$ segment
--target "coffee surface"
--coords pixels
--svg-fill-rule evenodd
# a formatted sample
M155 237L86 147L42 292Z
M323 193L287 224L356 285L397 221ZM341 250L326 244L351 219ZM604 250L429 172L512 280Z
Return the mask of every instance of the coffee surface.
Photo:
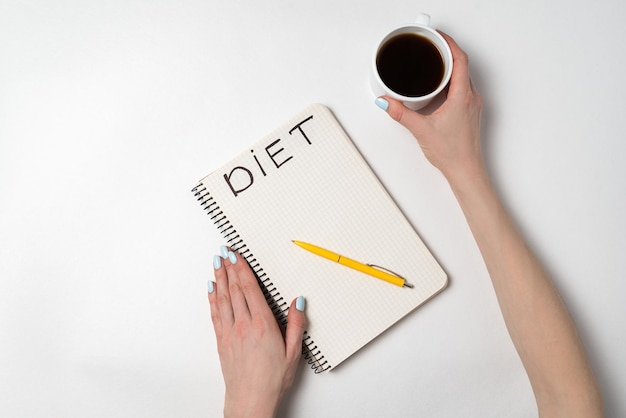
M443 59L438 49L431 41L424 37L413 33L408 33L396 36L386 41L380 49L376 61L377 69L382 80L390 89L399 94L408 97L418 97L426 95L437 89L444 76L444 66Z

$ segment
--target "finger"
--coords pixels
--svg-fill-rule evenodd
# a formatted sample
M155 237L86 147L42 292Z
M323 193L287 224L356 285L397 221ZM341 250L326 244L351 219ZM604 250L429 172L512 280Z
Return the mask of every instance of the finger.
M302 344L303 334L306 328L305 305L305 298L301 296L293 300L288 311L288 321L285 336L286 352L287 358L294 362L295 362L300 358L302 351Z
M210 308L211 318L216 336L219 340L222 334L222 328L221 319L217 303L216 283L210 280L208 282L208 297ZM219 257L218 255L214 257ZM215 265L215 259L214 262Z
M265 315L272 316L272 313L263 294L256 277L247 262L239 255L240 260L233 266L236 271L241 289L243 293L248 308L251 315Z
M224 262L224 267L227 273L229 291L231 299L233 313L235 321L250 319L250 313L245 296L243 292L239 271L239 267L246 262L238 254L229 250L227 259Z
M452 37L441 31L438 32L445 38L451 49L453 60L453 70L450 81L448 93L448 97L466 93L465 92L470 88L469 64L468 55L463 51Z
M216 307L217 307L221 325L221 328L233 326L234 318L229 289L227 273L224 264L224 260L218 256L214 256L214 275L216 280L215 301Z
M424 116L406 107L403 103L388 96L382 96L376 99L376 104L381 108L386 111L389 116L409 130L415 135L421 130L424 122Z

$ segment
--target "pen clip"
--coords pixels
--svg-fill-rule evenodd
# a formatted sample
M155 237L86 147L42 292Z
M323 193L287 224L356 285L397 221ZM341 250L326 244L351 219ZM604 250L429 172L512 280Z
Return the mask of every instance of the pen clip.
M408 283L406 279L402 276L395 272L387 268L378 265L367 263L366 265L373 268L384 271L393 275L403 280L404 280L404 282L403 286L406 287L411 288L415 287L412 284Z

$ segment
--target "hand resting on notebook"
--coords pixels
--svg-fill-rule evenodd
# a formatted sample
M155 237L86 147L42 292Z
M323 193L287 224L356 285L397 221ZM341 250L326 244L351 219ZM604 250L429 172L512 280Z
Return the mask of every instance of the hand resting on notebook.
M603 416L600 392L573 323L565 306L551 280L524 241L495 192L483 162L480 140L480 121L482 99L470 80L467 56L450 37L444 34L452 49L454 68L446 98L440 106L430 114L417 113L388 97L378 98L375 103L415 136L428 160L444 174L463 211L486 264L507 328L528 375L536 399L539 417L599 417ZM222 369L226 386L225 417L273 417L283 395L292 383L301 351L301 340L305 326L303 299L293 302L290 308L286 335L284 339L245 260L230 251L215 259L215 284L209 281L209 298Z
M222 247L220 256L214 256L214 271L216 282L209 281L209 299L212 320L216 336L221 366L226 388L224 414L228 417L273 417L282 397L293 382L302 350L302 339L306 324L304 312L304 298L300 297L293 301L289 310L286 334L284 338L248 264L240 255Z

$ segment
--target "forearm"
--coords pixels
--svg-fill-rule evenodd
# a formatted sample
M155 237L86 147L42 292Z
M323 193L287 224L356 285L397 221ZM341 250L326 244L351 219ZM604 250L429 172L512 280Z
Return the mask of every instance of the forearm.
M566 413L570 416L602 416L599 392L575 328L564 304L546 272L526 244L497 196L482 165L478 165L472 170L467 170L460 174L447 176L453 191L465 215L486 264L507 328L528 374L541 414L547 416L556 416Z

